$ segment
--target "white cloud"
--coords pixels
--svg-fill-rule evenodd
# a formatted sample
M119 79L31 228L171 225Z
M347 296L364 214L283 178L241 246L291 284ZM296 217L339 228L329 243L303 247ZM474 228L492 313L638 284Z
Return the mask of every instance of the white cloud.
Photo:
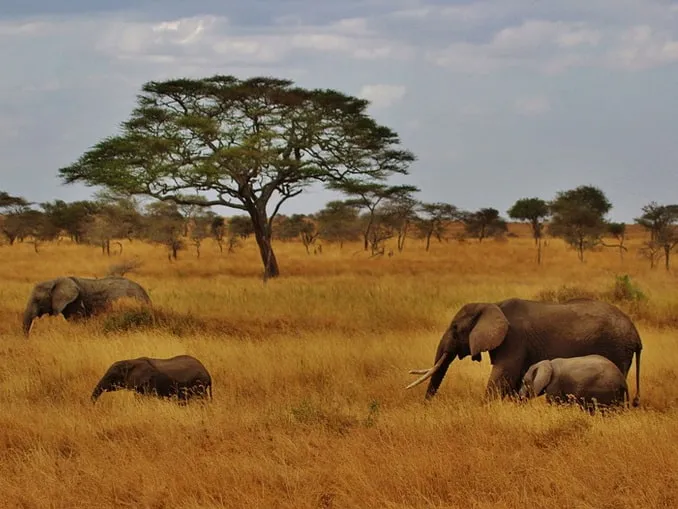
M379 108L389 107L403 99L407 88L401 85L377 84L372 84L370 85L364 85L361 89L358 95L362 98L369 100L372 106Z
M665 31L659 31L647 25L640 25L629 28L620 34L618 46L608 54L607 63L610 67L634 71L642 70L652 67L678 62L678 41L674 40L671 34Z
M544 114L551 110L551 105L549 99L542 95L538 96L518 98L514 103L514 109L518 114L526 116L534 116Z

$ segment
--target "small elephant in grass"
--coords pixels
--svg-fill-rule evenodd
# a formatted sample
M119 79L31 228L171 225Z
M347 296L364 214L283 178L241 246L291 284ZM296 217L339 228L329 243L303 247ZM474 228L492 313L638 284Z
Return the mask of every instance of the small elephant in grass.
M73 277L61 277L37 283L33 288L25 308L23 320L23 329L25 336L29 335L35 319L47 314L54 316L61 313L68 320L91 316L104 310L113 301L124 297L133 298L150 305L151 301L146 291L137 283L126 278L117 276L112 276L96 279Z
M519 394L520 399L536 397L546 394L546 398L549 403L566 403L572 396L579 405L583 404L588 410L593 410L596 405L604 406L615 406L625 404L629 399L629 393L626 380L623 374L615 364L605 357L596 354L577 357L543 360L530 366L523 378Z
M162 359L143 357L118 361L112 364L93 390L91 398L94 404L103 392L111 392L123 389L133 390L142 395L152 395L164 398L170 398L175 396L181 401L186 401L195 396L199 396L203 398L208 395L212 401L212 382L210 374L202 363L197 359L188 355L181 355L170 358Z

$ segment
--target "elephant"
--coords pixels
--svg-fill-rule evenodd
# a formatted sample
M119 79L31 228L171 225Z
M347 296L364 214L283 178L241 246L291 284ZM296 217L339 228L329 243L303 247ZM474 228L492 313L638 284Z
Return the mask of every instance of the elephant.
M170 398L175 396L181 401L187 401L196 395L203 398L208 395L212 401L212 380L207 368L197 359L189 355L180 355L164 359L144 357L121 360L112 364L97 384L92 393L91 399L94 404L103 392L112 392L122 389L132 390L141 395L152 395L162 398Z
M33 288L24 311L23 324L24 335L28 338L35 319L47 314L54 316L61 313L67 321L91 316L102 311L114 300L125 297L130 297L150 305L151 301L145 289L135 282L123 277L113 276L96 279L69 276L57 278L37 283Z
M565 403L572 397L580 404L591 410L597 405L606 406L613 406L624 404L629 398L628 386L624 375L614 363L605 357L596 354L584 356L567 358L558 358L540 361L530 366L523 378L519 393L520 399L527 399L545 394L548 403Z
M630 318L614 305L594 299L579 298L559 303L545 302L515 298L511 298L498 302L470 302L461 307L439 341L433 367L428 369L410 370L411 374L423 375L405 388L409 389L431 378L424 398L429 399L435 395L453 359L462 359L470 355L472 360L480 363L483 351L489 354L492 368L486 389L486 398L516 396L523 376L531 365L542 360L598 354L610 359L626 378L635 354L636 358L636 394L632 406L638 406L640 395L640 358L642 343L639 333Z

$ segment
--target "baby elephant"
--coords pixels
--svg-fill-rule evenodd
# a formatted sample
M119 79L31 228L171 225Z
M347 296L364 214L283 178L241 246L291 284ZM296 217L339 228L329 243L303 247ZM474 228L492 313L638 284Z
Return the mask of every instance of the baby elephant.
M181 355L166 359L160 359L143 357L118 361L112 364L94 389L91 397L93 404L103 392L109 392L121 389L133 390L142 395L153 395L165 398L177 396L179 400L186 401L193 396L205 397L209 391L210 401L212 397L212 382L211 377L204 365L194 357L187 355Z
M628 400L628 390L625 377L615 364L603 356L597 355L589 355L580 357L564 358L558 358L537 362L530 367L524 376L519 393L520 398L538 397L545 393L548 403L566 402L570 395L575 397L578 403L583 403L590 411L595 405L608 406L623 404Z

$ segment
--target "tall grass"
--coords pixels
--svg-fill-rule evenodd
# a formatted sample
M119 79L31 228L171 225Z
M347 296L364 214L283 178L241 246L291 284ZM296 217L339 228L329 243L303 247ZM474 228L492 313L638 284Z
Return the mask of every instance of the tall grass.
M199 260L188 250L171 264L160 248L137 242L125 245L123 259L137 257L143 264L127 276L147 287L156 307L151 320L138 309L117 306L110 314L82 323L67 323L60 316L38 319L28 340L21 336L20 317L33 283L62 274L101 277L122 258L102 256L99 250L65 242L43 245L37 255L29 245L0 246L0 507L72 507L199 508L212 507L360 507L367 508L434 507L584 507L606 508L675 507L678 503L678 394L677 291L675 272L653 269L635 254L642 235L632 234L623 263L615 249L587 253L585 264L560 242L550 239L540 267L535 264L535 250L524 229L517 228L522 237L505 242L433 243L428 254L420 241L408 240L403 253L372 259L356 245L324 246L322 255L307 255L301 243L277 244L283 277L263 283L255 245L249 241L238 252L220 255L217 247L204 246ZM634 316L642 336L641 408L610 416L590 416L575 409L551 408L539 399L523 405L482 399L490 365L466 360L453 363L436 398L425 404L422 386L405 392L409 369L430 366L441 333L462 303L474 300L493 301L513 296L557 300L584 294L610 300ZM122 392L105 394L95 406L88 399L93 387L112 361L143 355L165 357L183 353L193 354L204 362L214 378L214 402L183 407Z

